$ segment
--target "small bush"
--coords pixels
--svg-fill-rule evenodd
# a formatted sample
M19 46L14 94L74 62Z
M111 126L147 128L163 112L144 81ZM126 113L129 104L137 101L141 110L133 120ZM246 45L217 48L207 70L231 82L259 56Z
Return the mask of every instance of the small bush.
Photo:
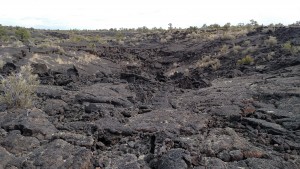
M283 50L287 51L291 51L292 50L292 46L290 41L285 42L282 46Z
M232 34L228 33L224 33L221 37L222 40L233 40L237 38Z
M71 35L70 33L69 40L71 42L76 43L81 42L88 41L87 38L81 35L78 35L74 33L72 33Z
M237 45L235 45L235 47L234 45L232 49L234 54L238 54L241 49L241 46Z
M269 39L265 40L265 44L270 47L272 47L276 45L277 43L277 38L272 36L269 36Z
M31 36L30 32L26 29L24 28L17 28L17 30L15 32L16 37L21 41L23 42L28 41Z
M272 60L275 55L275 52L271 52L267 54L269 55L266 56L266 60L270 61L271 60Z
M257 46L251 46L249 47L248 47L241 52L243 55L247 55L246 54L255 52L257 50Z
M196 66L199 68L204 68L212 66L210 67L214 70L215 70L219 69L221 66L220 60L216 58L211 58L210 56L206 56L204 57L196 63Z
M124 36L121 32L117 32L115 36L115 37L117 41L121 41L124 40Z
M0 60L0 70L2 70L5 64L6 63L2 60Z
M225 44L221 46L223 47L220 48L220 52L223 54L227 53L229 48L229 46Z
M43 42L37 45L36 47L43 49L52 48L54 52L59 53L57 54L61 54L61 55L66 53L64 49L65 48L63 48L60 46L50 41L46 41L48 42Z
M249 46L251 43L251 41L249 40L247 40L243 42L244 47L245 46Z
M5 78L2 78L0 86L2 93L0 97L0 101L2 104L6 104L9 108L31 108L33 105L33 100L35 96L35 92L36 88L39 83L38 79L37 81L37 76L32 74L32 70L31 66L22 66L20 72L16 74L14 73L9 76Z
M300 47L296 46L293 46L290 41L285 42L282 46L283 50L288 52L292 54L293 55L297 54L300 50Z
M15 41L10 45L13 47L19 48L24 46L23 42L18 40L16 41Z
M0 23L0 41L7 42L11 39L9 38L7 28L3 27Z
M1 39L6 36L7 36L6 33L7 35L6 31L7 32L5 28L4 27L0 25L0 39Z
M249 65L253 63L254 61L254 59L249 55L246 56L240 60L237 61L237 64L240 65Z

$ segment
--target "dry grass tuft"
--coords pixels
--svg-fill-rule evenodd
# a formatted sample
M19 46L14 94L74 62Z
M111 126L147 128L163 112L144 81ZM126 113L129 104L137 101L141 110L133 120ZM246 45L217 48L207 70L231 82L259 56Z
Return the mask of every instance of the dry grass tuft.
M16 74L14 73L9 76L5 78L2 77L0 87L0 91L1 89L2 93L0 97L0 101L2 104L6 104L9 108L31 108L33 105L33 101L35 97L35 92L36 88L39 84L39 82L37 78L37 75L33 75L31 66L26 65L28 66L22 66L20 72Z
M196 63L196 65L199 69L200 68L212 67L213 70L215 70L219 69L221 65L220 60L216 58L212 58L211 56L206 56L204 57Z
M277 38L272 36L269 36L269 39L267 39L264 41L267 46L272 47L276 45L277 43Z
M2 70L5 64L6 63L2 60L0 60L0 70Z
M237 61L237 64L240 65L249 65L253 63L254 61L254 59L249 55L246 56L240 60Z
M241 46L237 45L234 45L232 49L232 50L234 54L238 54L241 49Z

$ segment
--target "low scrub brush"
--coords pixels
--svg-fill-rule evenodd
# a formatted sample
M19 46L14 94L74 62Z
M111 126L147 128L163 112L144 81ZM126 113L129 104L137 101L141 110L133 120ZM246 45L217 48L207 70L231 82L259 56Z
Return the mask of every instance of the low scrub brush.
M37 75L33 75L31 66L22 66L20 72L18 73L13 73L10 75L4 78L2 76L0 87L1 92L0 99L1 104L4 104L8 106L8 108L31 108L33 105L33 101L35 97L35 92L36 88L39 84L39 82L37 78Z
M253 63L254 61L254 59L249 55L246 56L240 60L237 61L237 64L240 65L249 65Z

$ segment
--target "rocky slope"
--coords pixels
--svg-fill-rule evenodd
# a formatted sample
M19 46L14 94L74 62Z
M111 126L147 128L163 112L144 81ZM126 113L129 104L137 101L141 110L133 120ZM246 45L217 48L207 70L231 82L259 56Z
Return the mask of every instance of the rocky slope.
M2 76L18 70L21 65L30 63L42 82L37 91L38 98L36 108L28 110L18 109L6 109L5 105L1 105L0 120L0 168L70 168L87 169L91 168L104 169L201 169L209 168L219 169L253 168L276 169L298 169L300 164L300 53L292 54L281 49L281 44L290 39L296 46L300 39L300 30L296 28L281 28L273 32L262 33L260 29L235 39L192 42L183 38L184 34L177 32L172 33L174 40L164 44L148 41L135 47L124 45L98 45L92 49L85 44L64 43L60 44L65 52L61 53L51 48L40 49L32 46L26 46L21 48L2 46L0 52L1 57L8 52L11 56L1 71ZM237 60L242 58L241 52L235 53L231 51L233 44L239 44L243 47L244 41L250 41L256 50L250 53L256 63L248 65L237 65ZM220 60L221 66L216 70L211 66L200 67L195 64L208 55ZM262 43L271 35L277 38L278 44L268 47ZM228 51L216 54L224 44L230 46ZM275 52L271 59L264 59L270 52ZM50 36L63 36L58 33Z

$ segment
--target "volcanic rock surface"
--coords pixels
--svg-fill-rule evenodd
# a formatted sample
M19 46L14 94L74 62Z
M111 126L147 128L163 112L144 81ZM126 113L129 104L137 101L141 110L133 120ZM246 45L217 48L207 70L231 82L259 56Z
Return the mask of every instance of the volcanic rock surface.
M246 36L231 40L217 40L197 43L180 39L176 42L170 42L163 44L147 42L134 47L123 45L97 45L92 51L86 44L81 45L64 42L61 45L67 53L61 55L50 48L39 50L32 47L28 48L1 47L0 54L11 53L14 57L6 64L1 72L3 76L18 70L21 65L31 64L42 83L37 90L36 108L28 110L18 109L7 109L1 105L0 120L0 168L33 168L48 169L52 168L105 169L233 169L241 168L288 169L298 169L300 165L300 54L292 55L280 49L280 44L287 40L300 39L300 30L293 28L281 28L270 34L265 34L258 30ZM211 67L200 68L194 65L204 55L213 55L223 44L240 43L246 39L257 43L271 35L277 37L279 45L271 47L260 45L252 55L256 64L248 65L236 65L241 56L228 52L218 57L222 65L216 71ZM265 55L272 50L276 53L271 60L260 60L260 55ZM59 33L48 33L47 36L67 36ZM25 51L25 57L20 57L21 51ZM175 32L174 37L182 35Z

